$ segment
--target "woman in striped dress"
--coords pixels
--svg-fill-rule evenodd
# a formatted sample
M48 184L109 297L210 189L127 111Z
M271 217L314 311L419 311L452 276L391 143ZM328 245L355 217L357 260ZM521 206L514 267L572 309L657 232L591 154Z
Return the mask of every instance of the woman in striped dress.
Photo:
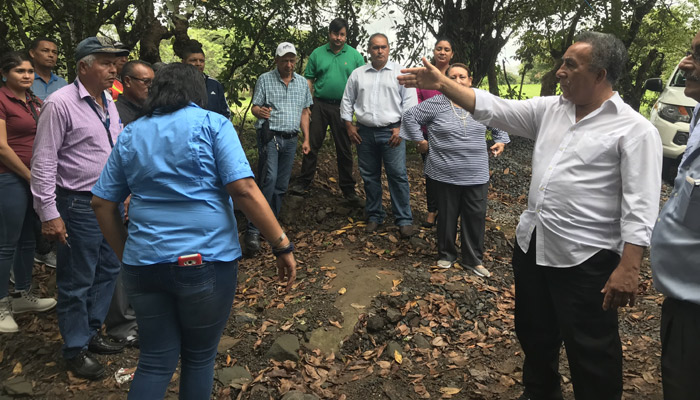
M461 246L462 264L481 277L489 277L490 273L483 265L484 234L489 173L487 145L485 137L487 127L474 120L470 113L453 103L443 95L437 95L406 111L402 119L401 138L418 142L418 151L425 152L430 149L425 164L425 174L435 182L434 188L438 204L438 216L437 220L439 267L450 268L458 258L456 240L458 221L461 217ZM450 66L446 73L452 79L465 86L471 86L471 78L467 65L456 63ZM499 155L510 140L506 132L491 128L493 138L496 143L490 149L494 156ZM420 126L427 126L428 140L424 140Z

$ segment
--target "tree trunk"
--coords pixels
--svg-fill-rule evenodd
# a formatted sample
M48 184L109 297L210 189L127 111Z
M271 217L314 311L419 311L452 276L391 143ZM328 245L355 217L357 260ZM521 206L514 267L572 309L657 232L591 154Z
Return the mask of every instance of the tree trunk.
M540 96L544 96L555 95L558 82L558 78L556 77L556 73L560 67L562 63L561 59L556 62L556 64L551 70L544 74L542 78Z
M487 73L489 86L489 92L495 96L499 96L498 78L497 74L496 65L492 64Z

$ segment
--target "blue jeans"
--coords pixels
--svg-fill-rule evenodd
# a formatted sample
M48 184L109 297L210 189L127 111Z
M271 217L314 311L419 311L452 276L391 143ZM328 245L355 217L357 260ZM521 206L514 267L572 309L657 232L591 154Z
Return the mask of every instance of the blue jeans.
M100 331L111 301L120 264L115 254L104 238L90 204L92 195L69 193L57 190L57 208L66 227L68 245L59 244L57 248L57 269L56 273L58 298L56 307L59 327L64 343L62 350L64 358L72 358L79 354L81 350L86 349L91 338Z
M257 131L257 140L259 156L258 165L258 185L262 193L273 211L275 216L277 216L281 208L283 197L287 190L292 170L298 140L296 136L292 138L285 139L280 136L276 136L266 144L262 143L260 130ZM258 229L250 222L248 225L248 232L253 233L259 233Z
M35 246L34 227L35 216L32 206L32 198L28 183L14 173L7 173L0 173L0 192L3 198L0 202L0 299L8 296L8 284L11 267L14 271L15 277L15 290L30 290Z
M407 176L406 163L405 142L403 141L396 147L389 146L388 142L391 136L391 130L387 128L374 128L363 126L358 126L358 132L362 141L357 147L359 171L364 182L366 197L366 210L368 221L382 223L386 215L382 205L382 190L381 175L382 161L386 172L391 199L392 210L396 226L410 225L413 223L409 197L409 185Z
M215 358L220 337L228 319L236 290L238 261L226 262L209 262L196 266L179 266L175 264L159 264L147 266L123 265L123 280L129 300L135 311L139 329L140 355L136 372L129 393L128 399L162 399L181 355L180 399L209 399L212 391Z

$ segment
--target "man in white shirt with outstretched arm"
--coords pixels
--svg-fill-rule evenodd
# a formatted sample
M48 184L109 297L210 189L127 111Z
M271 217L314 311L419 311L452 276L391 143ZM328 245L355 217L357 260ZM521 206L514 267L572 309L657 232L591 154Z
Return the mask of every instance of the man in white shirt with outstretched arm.
M567 50L557 73L563 95L536 98L522 101L500 99L486 92L457 85L424 60L426 67L402 70L409 74L397 77L405 86L439 90L473 114L477 121L535 140L532 162L532 176L527 209L521 216L516 232L517 241L513 257L516 297L515 322L516 332L524 352L523 380L525 391L521 399L562 399L558 362L562 340L566 348L576 399L620 399L622 392L622 352L618 329L617 307L633 305L638 288L638 276L644 249L649 245L651 233L657 215L660 192L662 149L657 130L644 118L623 102L613 86L623 72L627 56L625 46L613 35L585 31Z

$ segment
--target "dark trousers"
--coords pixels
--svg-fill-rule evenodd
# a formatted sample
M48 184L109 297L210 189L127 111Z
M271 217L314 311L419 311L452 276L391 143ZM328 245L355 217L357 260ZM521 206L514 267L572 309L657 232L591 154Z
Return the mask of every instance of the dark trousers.
M610 250L602 250L581 264L566 268L549 267L537 265L535 255L535 234L533 233L527 253L523 253L516 241L513 258L516 297L515 316L516 333L524 352L523 381L527 392L533 400L562 399L558 369L560 348L563 340L567 354L576 400L605 400L620 399L622 392L622 352L618 329L617 310L603 311L602 306L604 295L600 292L619 261L619 256Z
M76 357L87 346L90 339L101 330L104 319L108 311L120 265L116 255L103 236L90 204L92 196L88 194L77 194L63 193L59 190L57 196L57 207L66 227L68 245L59 244L57 254L57 267L56 274L58 295L57 312L59 329L64 340L63 353L64 358Z
M666 298L662 306L661 329L662 355L661 360L664 400L692 400L700 398L700 305L693 303L672 298Z
M427 211L432 213L437 212L438 207L437 205L437 201L435 193L435 181L430 178L426 175L425 178L425 187ZM424 165L427 157L427 153L422 153L421 155Z
M488 184L472 185L466 186L454 185L437 181L431 179L435 196L437 200L437 208L439 212L437 218L438 255L441 260L456 261L458 257L455 241L457 233L458 220L461 220L461 251L463 264L471 266L482 265Z
M118 340L125 340L129 337L137 334L138 330L135 313L129 303L123 281L123 275L121 271L117 278L114 292L109 309L104 321L107 335Z
M314 98L314 106L312 107L310 129L309 128L310 152L303 156L300 174L297 181L304 186L309 186L313 180L317 168L318 154L325 138L328 126L330 126L332 135L335 145L340 188L345 196L354 193L355 187L355 181L353 177L353 163L352 146L343 121L340 117L339 105L326 103Z

